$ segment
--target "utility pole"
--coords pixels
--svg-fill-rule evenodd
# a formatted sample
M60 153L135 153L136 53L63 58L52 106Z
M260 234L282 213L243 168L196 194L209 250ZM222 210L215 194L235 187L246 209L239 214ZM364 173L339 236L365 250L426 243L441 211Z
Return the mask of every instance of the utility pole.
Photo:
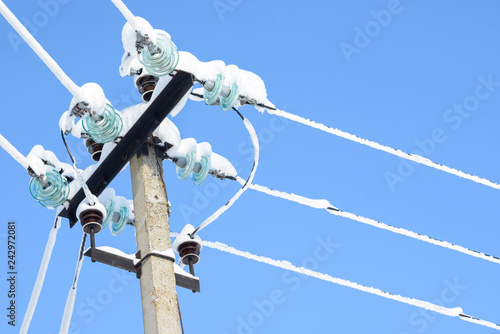
M164 251L171 248L169 220L169 209L162 167L163 160L158 154L155 148L148 145L147 148L141 149L130 161L135 218L137 246L142 258L153 251ZM140 278L144 327L144 334L181 334L179 319L178 302L176 291L176 283L173 262L160 257L150 256L142 264L142 272Z

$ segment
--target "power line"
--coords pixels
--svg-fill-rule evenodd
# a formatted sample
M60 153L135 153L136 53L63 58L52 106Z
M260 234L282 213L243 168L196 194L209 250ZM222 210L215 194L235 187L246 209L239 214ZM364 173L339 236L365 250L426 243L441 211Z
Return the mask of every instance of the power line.
M86 240L87 233L83 233L81 244L79 249L79 253L73 282L68 295L64 311L60 329L60 333L66 334L69 329L73 312L76 295L78 281L83 262L84 256L84 251Z
M29 168L29 164L28 159L19 152L5 137L0 134L0 146L25 169L27 170Z
M91 206L94 206L98 200L96 196L92 194L92 193L88 187L88 186L82 176L76 164L76 160L71 152L71 151L67 143L63 130L60 131L63 142L73 164L74 169L80 184Z
M237 110L233 108L242 119L247 130L250 136L254 149L254 163L250 174L247 180L242 182L242 186L234 196L226 204L221 207L214 213L199 225L192 234L192 236L196 235L200 231L218 218L234 204L237 199L248 189L248 185L252 184L259 162L259 155L260 153L258 137L256 132L250 121L241 115Z
M393 226L368 218L340 210L332 205L326 200L317 200L308 198L271 189L262 185L250 184L247 186L252 189L268 195L284 199L314 208L327 210L331 214L353 220L368 225L402 235L418 240L465 254L471 256L492 262L500 265L500 258L493 256L444 241L398 227ZM241 184L245 181L238 177L237 181Z
M323 131L372 148L383 151L396 156L443 171L447 173L485 185L495 189L500 189L500 184L499 184L478 176L466 173L457 169L436 163L426 158L415 154L411 154L362 138L335 128L330 127L288 112L266 106L262 106L267 109L268 113L272 115L276 115Z
M44 253L42 259L38 273L28 305L21 327L20 332L21 334L25 334L27 333L33 316L36 308L37 304L44 282L47 270L51 257L52 253L56 240L57 233L61 225L61 219L57 214L54 224L51 229Z
M360 291L370 293L378 296L421 308L452 317L458 317L463 320L493 329L500 330L500 325L464 314L462 308L458 307L452 308L448 308L435 304L429 302L394 294L375 288L366 286L343 279L334 277L330 275L318 272L302 267L298 267L286 261L280 261L239 250L225 244L218 242L203 241L203 246L259 262L312 277L339 285L354 289Z
M113 4L114 4L124 17L132 26L136 31L137 29L138 28L133 25L135 16L133 14L124 3L120 0L111 0Z
M0 12L9 23L19 34L39 57L53 73L72 95L75 96L78 94L79 88L66 74L54 60L36 40L11 11L7 7L4 3L0 0Z

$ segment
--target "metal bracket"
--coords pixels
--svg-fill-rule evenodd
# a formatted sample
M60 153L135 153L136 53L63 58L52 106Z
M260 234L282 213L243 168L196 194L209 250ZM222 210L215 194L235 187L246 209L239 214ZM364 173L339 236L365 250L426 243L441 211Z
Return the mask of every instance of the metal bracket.
M92 260L121 269L131 272L135 272L137 277L140 278L142 273L142 263L152 256L159 257L173 262L174 264L176 284L177 286L188 289L193 291L200 292L200 285L199 278L189 274L180 268L170 256L157 252L152 252L141 258L139 250L136 254L131 254L131 255L124 253L117 249L109 247L98 247L94 248L90 247L85 251L84 255L92 258Z
M189 92L194 83L192 74L186 72L178 71L177 73L158 96L151 104L110 153L101 163L87 181L88 188L94 195L99 196L126 165L147 139L167 116L177 105L185 94ZM79 204L84 200L85 196L83 189L80 189L71 200L68 208L63 210L59 215L69 219L70 223L70 228L74 226L78 220L76 216L76 211Z

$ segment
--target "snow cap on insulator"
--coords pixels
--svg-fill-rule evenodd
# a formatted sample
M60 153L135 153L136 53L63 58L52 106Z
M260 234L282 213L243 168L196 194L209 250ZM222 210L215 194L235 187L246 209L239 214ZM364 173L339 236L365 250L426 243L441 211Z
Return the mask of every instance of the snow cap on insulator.
M234 166L230 163L228 159L218 154L214 153L212 153L210 169L210 173L216 175L222 176L235 177L237 176L237 172Z
M141 17L136 16L132 22L136 29L133 28L131 24L127 21L124 26L122 30L122 41L125 52L132 55L137 53L136 45L137 39L137 33L139 33L143 36L147 35L152 43L156 43L156 35L155 31L151 25L148 21Z
M103 204L97 201L93 206L89 204L88 198L87 198L79 204L76 214L80 221L81 222L84 233L90 234L92 228L94 229L94 233L99 233L102 228L102 223L106 216L106 209Z
M66 163L60 162L56 155L52 151L46 150L40 145L35 145L30 152L27 157L29 164L31 168L37 175L41 176L44 172L46 168L45 165L48 165L52 167L58 172L67 178L74 179L74 170L72 166Z
M78 93L72 98L69 109L71 112L74 108L82 110L84 107L89 110L96 115L100 115L104 112L107 102L103 89L96 83L87 83L78 89Z
M197 144L196 140L193 138L185 138L180 141L180 145L176 146L178 147L173 147L167 151L167 154L171 157L185 157L191 152L196 152Z
M186 265L194 264L198 263L200 259L199 255L202 248L202 242L201 238L197 234L193 237L191 236L195 229L191 224L187 224L175 240L172 246L173 252L179 253L180 261Z
M201 157L204 156L211 156L212 154L212 149L211 145L207 142L197 143L197 161L199 162Z

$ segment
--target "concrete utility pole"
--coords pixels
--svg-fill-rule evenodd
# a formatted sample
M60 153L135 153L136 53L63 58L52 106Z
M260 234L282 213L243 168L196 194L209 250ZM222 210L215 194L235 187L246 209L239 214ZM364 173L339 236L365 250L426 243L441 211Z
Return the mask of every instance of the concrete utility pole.
M130 161L135 217L137 245L142 257L153 251L165 251L171 247L167 193L163 177L162 160L158 155L154 147L148 146L147 150L139 150L140 156L135 155ZM144 329L144 334L181 334L179 319L178 304L176 290L176 283L173 262L156 256L151 256L142 263L142 274L140 278L143 311Z

